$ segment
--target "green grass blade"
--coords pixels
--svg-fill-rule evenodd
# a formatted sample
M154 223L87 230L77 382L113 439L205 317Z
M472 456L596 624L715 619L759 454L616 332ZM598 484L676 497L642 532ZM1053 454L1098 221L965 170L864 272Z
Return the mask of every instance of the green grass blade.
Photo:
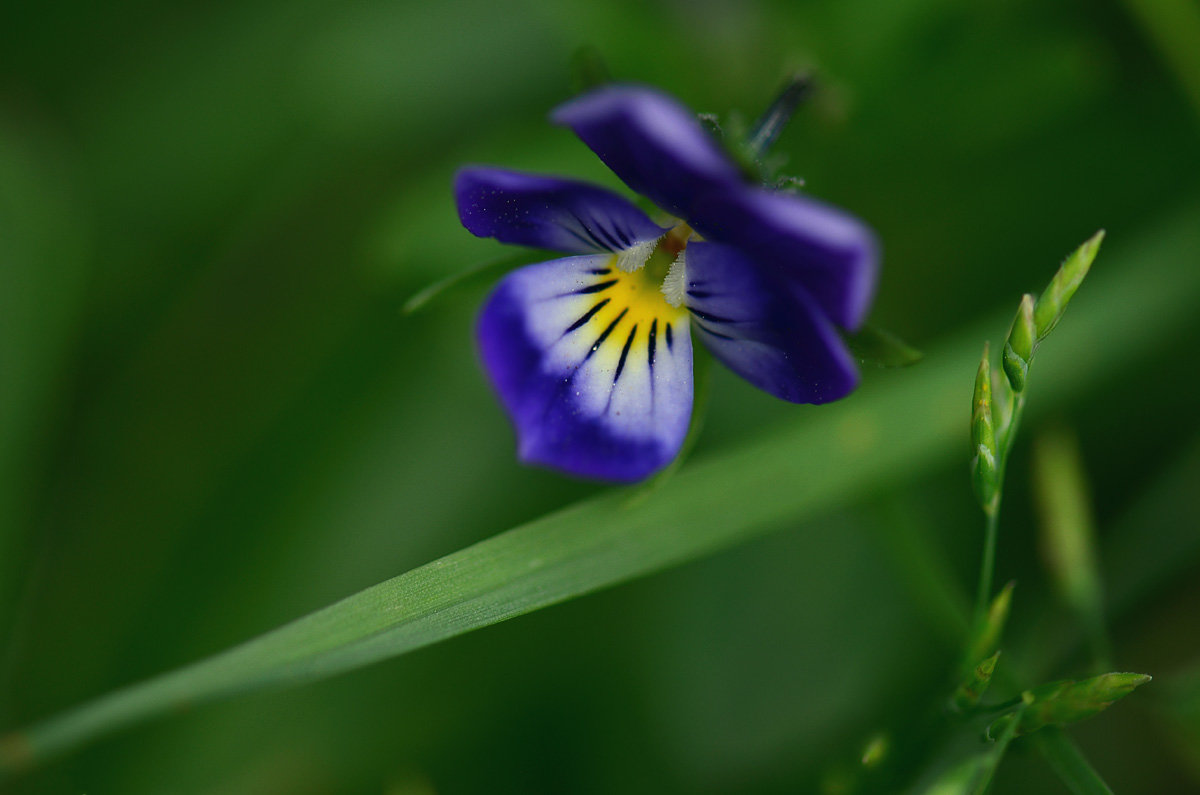
M1125 4L1131 14L1142 27L1187 94L1193 110L1200 119L1200 49L1195 45L1200 38L1200 7L1192 0L1125 0Z
M38 494L38 479L49 464L46 442L54 436L55 423L66 409L58 388L72 370L76 341L72 336L79 327L88 285L92 242L91 218L84 209L70 143L55 130L0 108L0 639L0 681L4 681L12 664L14 644L8 641L19 622L15 609L28 576L27 551L32 545L31 526ZM0 715L6 711L7 688L0 687Z
M961 395L969 388L981 336L1005 322L999 314L930 353L924 366L880 379L849 400L829 407L802 409L767 435L708 458L700 457L631 508L628 490L614 490L503 533L380 584L216 656L106 696L0 740L0 774L60 754L121 727L191 705L254 690L286 686L324 678L699 557L784 524L791 524L873 490L883 490L961 455L968 427ZM1200 269L1191 267L1200 253L1200 211L1194 208L1151 231L1142 247L1114 254L1046 352L1035 410L1045 410L1069 400L1191 321L1200 287Z
M1077 439L1064 429L1056 427L1041 433L1035 438L1033 468L1035 501L1039 517L1039 541L1045 563L1064 601L1079 617L1086 630L1091 648L1093 667L1096 673L1111 669L1111 646L1105 626L1101 580L1095 541L1096 535L1089 491Z
M504 273L517 267L555 258L553 253L542 257L528 250L517 254L495 258L453 274L423 288L405 301L401 309L402 313L408 315L424 310L432 303L456 291L482 282L494 280Z
M1031 735L1032 740L1059 777L1074 795L1112 795L1112 791L1074 743L1064 732L1056 728L1046 728Z

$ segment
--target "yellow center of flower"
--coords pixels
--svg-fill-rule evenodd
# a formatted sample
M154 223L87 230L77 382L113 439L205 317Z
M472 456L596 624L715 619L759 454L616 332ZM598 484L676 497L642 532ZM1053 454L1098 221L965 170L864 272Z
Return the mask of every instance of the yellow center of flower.
M568 331L580 330L595 335L590 354L614 369L618 378L628 359L653 362L658 346L673 347L675 336L688 330L679 324L687 317L687 310L683 303L686 284L683 254L692 229L681 223L661 238L612 256L608 267L594 271L596 281L579 291L591 299L590 304Z

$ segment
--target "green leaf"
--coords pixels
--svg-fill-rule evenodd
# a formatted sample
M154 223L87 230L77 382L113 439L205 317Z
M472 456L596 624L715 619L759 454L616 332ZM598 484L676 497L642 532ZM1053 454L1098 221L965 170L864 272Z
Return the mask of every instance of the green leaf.
M284 687L326 678L717 551L781 525L790 526L870 490L882 490L955 459L962 444L961 392L963 375L973 369L978 353L975 340L1004 320L993 315L982 326L968 328L911 377L887 379L836 405L799 411L770 434L694 461L631 509L627 489L615 489L486 540L373 587L216 656L109 694L0 741L0 774L50 758L117 729L188 706L258 690ZM1191 320L1200 286L1200 269L1186 267L1200 252L1200 226L1195 209L1154 232L1142 249L1111 267L1056 344L1055 378L1047 381L1038 407L1066 403ZM1126 320L1130 331L1108 341L1101 355L1094 342L1101 330Z
M1048 728L1033 735L1032 741L1073 795L1112 795L1112 791L1066 734L1057 728Z
M8 624L20 585L28 574L28 561L22 553L28 543L38 490L35 486L47 462L45 444L65 406L61 386L77 352L75 338L85 306L92 259L92 223L83 203L71 145L53 129L25 119L22 113L11 116L0 111L0 636L7 647Z
M1009 614L1015 581L1010 581L992 601L985 612L979 618L975 624L966 647L962 669L964 676L968 676L976 664L997 650Z
M1089 493L1077 440L1063 429L1054 429L1038 435L1035 441L1033 465L1034 496L1039 518L1039 544L1045 563L1064 601L1081 620L1087 632L1096 670L1109 668L1110 646L1104 624L1101 579L1095 544L1096 537Z
M856 334L847 337L846 341L853 355L864 364L871 364L886 368L908 367L922 360L923 353L909 345L894 334L886 330L867 324L862 327Z
M1200 120L1200 49L1195 45L1200 38L1200 9L1191 0L1125 0L1124 5L1139 24L1152 44L1174 73L1177 80L1188 96L1192 109Z

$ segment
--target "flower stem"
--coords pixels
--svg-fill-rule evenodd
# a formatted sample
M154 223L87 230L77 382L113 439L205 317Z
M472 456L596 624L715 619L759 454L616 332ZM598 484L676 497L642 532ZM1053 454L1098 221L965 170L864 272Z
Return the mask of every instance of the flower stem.
M811 91L813 84L811 77L806 74L795 74L790 78L776 98L754 125L746 139L746 148L760 160L786 126L799 104Z
M1015 396L1010 420L1000 428L997 443L997 458L996 467L997 489L995 500L989 508L985 508L985 536L976 601L974 618L976 628L985 620L991 599L994 578L995 552L997 542L999 513L1003 495L1004 478L1009 457L1025 404L1025 394Z
M991 595L994 573L995 552L998 530L998 503L993 510L987 512L984 545L981 564L975 609L975 622L977 626L983 621L986 615Z

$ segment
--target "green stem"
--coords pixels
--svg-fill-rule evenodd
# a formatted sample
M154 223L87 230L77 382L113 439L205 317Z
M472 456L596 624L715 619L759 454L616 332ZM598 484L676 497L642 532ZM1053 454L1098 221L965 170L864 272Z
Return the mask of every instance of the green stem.
M1019 706L1024 702L1021 694L1005 701L993 704L980 704L971 709L969 713L972 717L1002 713L1013 709ZM1000 678L1006 678L1003 674Z
M975 608L975 624L977 628L985 619L990 601L994 575L995 550L998 532L998 524L999 506L998 501L994 508L986 513L985 536Z
M994 578L995 552L997 542L999 513L1003 495L1003 487L1006 469L1009 457L1025 405L1025 396L1023 392L1015 397L1010 421L999 429L997 464L997 494L994 504L985 513L986 517L984 547L982 556L975 611L975 625L977 629L986 616L991 599Z
M747 138L746 147L755 157L760 159L764 156L787 124L802 100L809 94L812 88L812 80L808 75L798 74L791 77L768 109L756 123Z

